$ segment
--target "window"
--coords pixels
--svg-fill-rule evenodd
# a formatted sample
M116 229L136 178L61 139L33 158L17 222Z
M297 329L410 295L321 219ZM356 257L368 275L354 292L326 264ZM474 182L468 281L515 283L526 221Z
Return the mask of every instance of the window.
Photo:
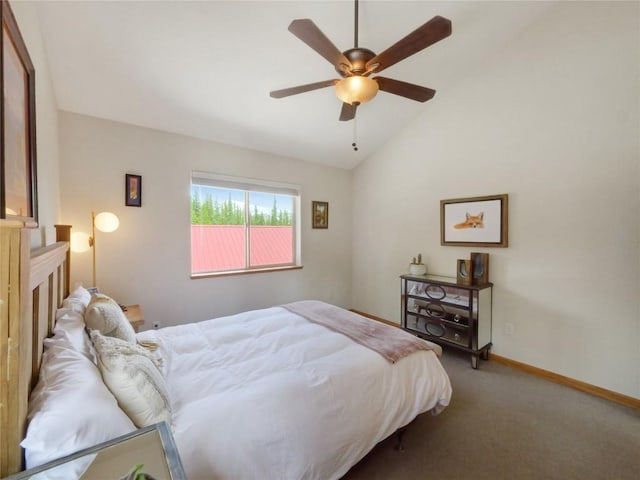
M296 266L300 257L297 231L299 204L299 188L295 186L197 172L193 172L191 182L191 272L194 276L212 273L238 272Z

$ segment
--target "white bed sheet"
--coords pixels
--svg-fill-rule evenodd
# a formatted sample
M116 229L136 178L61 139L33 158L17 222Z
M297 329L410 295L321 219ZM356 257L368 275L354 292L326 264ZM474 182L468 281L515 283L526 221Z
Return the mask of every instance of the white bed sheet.
M439 413L450 401L451 386L447 375L433 351L419 351L392 364L376 353L340 334L306 320L280 307L273 307L207 321L143 332L138 335L138 339L158 342L173 408L172 431L189 480L240 479L336 479L341 477L379 442L423 412Z

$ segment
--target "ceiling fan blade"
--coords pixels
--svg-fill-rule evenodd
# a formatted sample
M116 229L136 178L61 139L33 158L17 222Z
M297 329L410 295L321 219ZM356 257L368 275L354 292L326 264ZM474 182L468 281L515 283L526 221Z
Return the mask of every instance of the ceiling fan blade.
M345 65L350 69L352 64L310 19L298 19L292 21L287 29L337 68L341 64Z
M441 16L436 16L400 40L390 47L367 62L366 68L371 69L375 72L379 72L410 56L435 43L445 38L451 34L451 21ZM376 68L372 68L377 64L379 64Z
M431 99L435 95L436 91L432 89L409 83L384 77L375 77L374 79L378 84L380 90L421 102L424 102Z
M270 96L274 98L281 98L302 93L326 87L334 85L338 80L333 79L319 82L292 87L279 90L271 91Z
M348 121L354 119L356 114L357 106L358 105L347 104L349 103L343 103L339 119L341 121Z

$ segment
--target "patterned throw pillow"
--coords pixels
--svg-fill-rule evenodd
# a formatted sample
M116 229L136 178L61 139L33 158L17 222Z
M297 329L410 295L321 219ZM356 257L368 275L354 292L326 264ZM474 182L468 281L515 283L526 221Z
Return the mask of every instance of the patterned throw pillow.
M98 331L92 329L91 337L98 355L98 364L105 383L116 398L122 410L126 413L136 426L141 427L164 421L171 425L171 405L166 385L163 377L152 354L139 345L129 344L118 339L105 336Z
M136 336L135 332L118 303L108 296L101 294L95 294L91 296L91 301L86 309L85 316L85 323L89 329L100 331L104 335L119 338L130 343L136 343Z

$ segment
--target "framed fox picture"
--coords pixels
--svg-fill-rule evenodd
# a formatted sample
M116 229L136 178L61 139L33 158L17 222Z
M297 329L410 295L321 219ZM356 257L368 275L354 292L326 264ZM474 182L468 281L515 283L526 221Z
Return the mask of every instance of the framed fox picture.
M461 246L508 247L508 193L488 196L442 200L440 204L441 214L441 245Z

